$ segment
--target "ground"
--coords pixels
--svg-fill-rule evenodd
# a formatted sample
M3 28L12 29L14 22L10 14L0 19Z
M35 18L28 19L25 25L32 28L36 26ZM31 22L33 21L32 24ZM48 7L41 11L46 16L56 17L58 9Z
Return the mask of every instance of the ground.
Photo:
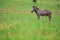
M9 0L2 1L4 0L0 1L0 2L2 5L0 7L0 40L60 40L60 17L59 19L60 15L59 12L60 14L60 12L57 6L56 5L60 3L56 1L54 2L53 0L49 1L45 1L43 0L42 2L38 2L40 1L38 0L37 6L39 7L39 9L43 10L41 9L46 9L51 10L52 14L52 20L50 21L47 19L49 18L44 16L43 18L42 16L40 20L38 20L36 14L35 13L31 13L32 7L34 5L32 1L28 0L27 1L25 0L11 0L7 1Z

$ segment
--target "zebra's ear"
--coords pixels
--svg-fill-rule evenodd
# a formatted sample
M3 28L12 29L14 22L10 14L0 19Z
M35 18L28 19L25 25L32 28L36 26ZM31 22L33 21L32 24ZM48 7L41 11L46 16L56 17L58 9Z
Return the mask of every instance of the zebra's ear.
M34 8L36 8L35 6Z
M34 5L33 8L35 7Z

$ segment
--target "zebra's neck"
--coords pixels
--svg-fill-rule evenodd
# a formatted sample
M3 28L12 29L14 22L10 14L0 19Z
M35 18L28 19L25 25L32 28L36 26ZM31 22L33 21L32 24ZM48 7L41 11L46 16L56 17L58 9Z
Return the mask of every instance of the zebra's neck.
M37 9L36 8L35 13L37 13L39 9Z

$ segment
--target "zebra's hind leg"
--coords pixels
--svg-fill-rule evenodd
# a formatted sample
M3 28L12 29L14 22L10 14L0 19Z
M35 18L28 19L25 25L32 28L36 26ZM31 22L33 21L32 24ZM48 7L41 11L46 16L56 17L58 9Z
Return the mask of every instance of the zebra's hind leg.
M51 20L51 16L52 15L48 16L50 22Z

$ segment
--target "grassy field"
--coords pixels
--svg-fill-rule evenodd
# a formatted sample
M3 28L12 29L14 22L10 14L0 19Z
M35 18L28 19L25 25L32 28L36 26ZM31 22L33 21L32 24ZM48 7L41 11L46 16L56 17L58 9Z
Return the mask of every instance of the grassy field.
M38 0L37 5L39 8L39 9L43 10L41 9L48 9L52 11L52 19L49 23L48 18L49 17L41 17L40 21L39 19L38 21L36 14L34 13L29 12L31 11L33 5L34 5L32 1L33 0L0 0L0 40L60 40L60 8L59 10L60 6L60 2L59 4L60 1L58 0L59 1L55 0L56 1L52 0L48 1L49 0L43 0L42 2L39 0Z

